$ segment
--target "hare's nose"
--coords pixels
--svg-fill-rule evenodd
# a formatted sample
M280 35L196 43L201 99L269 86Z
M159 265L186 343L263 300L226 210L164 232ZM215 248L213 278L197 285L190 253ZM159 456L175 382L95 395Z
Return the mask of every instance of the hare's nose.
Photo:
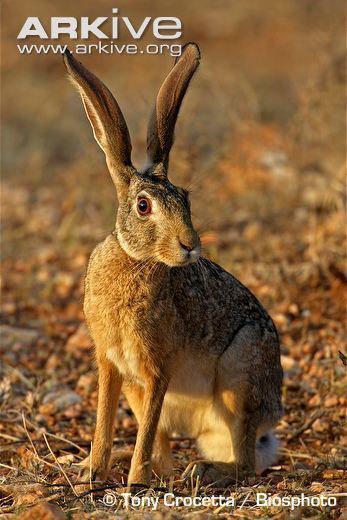
M185 250L189 252L190 252L195 248L191 246L181 242L180 240L179 242L180 246Z

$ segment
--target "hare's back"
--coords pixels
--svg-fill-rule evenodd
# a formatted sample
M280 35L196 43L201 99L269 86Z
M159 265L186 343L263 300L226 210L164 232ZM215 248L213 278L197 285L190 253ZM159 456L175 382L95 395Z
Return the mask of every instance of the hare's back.
M265 333L273 337L274 344L278 343L276 331L273 322L264 308L250 290L233 276L218 265L204 258L200 258L198 262L183 269L174 269L171 277L177 313L185 327L186 342L199 348L207 348L218 353L223 352L231 343L238 331L248 324L254 325L261 335Z

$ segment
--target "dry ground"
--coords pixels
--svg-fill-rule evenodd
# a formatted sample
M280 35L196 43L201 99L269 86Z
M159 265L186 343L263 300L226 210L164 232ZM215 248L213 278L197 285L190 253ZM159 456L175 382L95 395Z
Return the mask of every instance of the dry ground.
M255 506L255 492L264 490L274 495L331 494L338 496L338 508L304 508L293 513L294 517L337 518L341 515L347 490L345 477L346 443L346 369L344 365L345 341L345 162L343 1L217 2L213 9L207 2L178 2L170 9L184 20L185 40L198 40L203 52L202 67L190 90L179 121L171 171L172 181L190 188L195 221L202 234L205 255L232 272L254 292L271 313L280 332L285 376L283 392L285 414L277 429L282 445L279 463L260 477L225 490L194 488L179 481L182 468L197 455L191 439L171 439L177 469L174 482L152 482L182 495L235 493L240 507L233 511L213 508L163 510L155 516L235 516L288 518L288 509ZM17 515L28 518L44 516L43 503L55 503L59 508L49 514L58 519L63 510L71 518L111 518L116 512L101 503L105 491L81 494L72 463L82 459L89 448L95 420L97 392L90 340L83 324L82 304L83 278L91 249L113 228L116 201L114 190L77 98L65 78L60 56L18 56L14 40L22 21L29 15L100 15L101 7L61 2L60 9L35 0L28 4L4 1L3 18L2 103L6 132L3 140L2 223L2 324L0 380L0 511L7 518ZM137 161L142 160L147 113L155 91L171 61L167 57L90 57L83 60L115 90L129 122ZM133 446L137 428L126 402L121 402L114 446ZM126 477L127 466L114 466L110 477L116 493ZM109 15L114 4L102 2L102 11ZM151 6L154 16L164 11L156 1ZM122 519L128 516L120 501L117 512ZM138 18L149 9L149 4L137 8ZM39 511L27 510L39 502Z

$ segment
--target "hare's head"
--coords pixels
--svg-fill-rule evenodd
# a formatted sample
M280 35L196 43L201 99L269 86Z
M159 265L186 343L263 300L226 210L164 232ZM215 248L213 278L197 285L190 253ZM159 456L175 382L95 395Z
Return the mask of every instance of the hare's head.
M187 191L172 184L167 177L169 154L173 141L175 124L181 104L191 78L199 64L200 54L197 45L190 43L185 46L180 57L160 88L149 124L147 140L148 166L144 171L138 172L131 164L131 142L125 119L114 97L104 84L73 57L69 51L65 51L64 60L69 74L79 91L96 140L106 156L106 161L117 191L119 202L116 226L116 232L120 244L128 255L137 260L151 260L165 263L170 266L182 266L198 260L200 252L200 239L192 225L189 200Z

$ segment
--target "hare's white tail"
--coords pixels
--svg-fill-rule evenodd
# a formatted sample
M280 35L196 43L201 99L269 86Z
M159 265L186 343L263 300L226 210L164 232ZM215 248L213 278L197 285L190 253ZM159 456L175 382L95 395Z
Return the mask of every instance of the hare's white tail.
M257 474L261 474L267 468L275 463L278 457L278 453L279 441L271 431L264 434L257 439L256 446L256 470Z

